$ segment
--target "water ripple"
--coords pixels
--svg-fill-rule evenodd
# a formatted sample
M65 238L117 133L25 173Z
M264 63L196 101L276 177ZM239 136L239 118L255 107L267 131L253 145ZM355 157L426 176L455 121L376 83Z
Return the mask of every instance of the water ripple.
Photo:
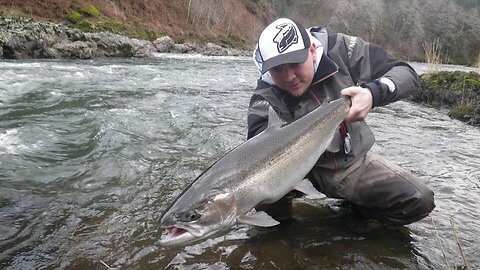
M326 198L315 201L300 199L295 204L295 222L278 228L268 229L237 226L224 237L214 238L187 247L166 249L157 245L161 232L158 226L160 215L185 187L216 159L246 139L246 110L258 73L248 59L231 57L210 57L167 54L154 59L103 59L88 61L4 61L0 67L0 269L68 269L105 268L104 263L113 268L144 269L152 268L187 269L278 269L290 266L294 268L439 269L446 268L439 245L443 245L449 260L458 264L461 260L451 221L455 227L470 267L480 267L476 253L480 244L479 187L480 146L476 142L480 136L479 130L449 118L441 111L407 102L400 102L373 110L367 118L378 139L372 150L413 171L435 191L437 207L429 218L408 226L393 228L372 223L359 218L347 207L339 206L336 200Z

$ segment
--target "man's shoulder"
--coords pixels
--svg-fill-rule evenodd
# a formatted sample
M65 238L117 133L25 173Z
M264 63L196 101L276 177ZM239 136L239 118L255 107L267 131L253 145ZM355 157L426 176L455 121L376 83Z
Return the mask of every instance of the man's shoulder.
M316 26L308 29L313 36L316 37L342 37L340 38L347 37L352 37L352 35L347 34L339 32L333 31L322 26Z
M309 28L311 34L322 43L322 44L327 50L329 52L335 47L339 47L337 46L344 47L342 44L350 44L352 40L357 40L357 38L358 37L347 34L339 32L331 31L324 27L313 27Z
M255 92L260 91L265 91L267 89L271 89L272 87L272 85L267 82L263 80L261 79L263 78L259 78L257 81L257 85L255 91Z
M278 100L281 100L281 96L282 92L273 85L269 84L269 83L264 81L260 78L257 82L257 86L254 92L252 97L257 99L259 98L267 100L271 103Z

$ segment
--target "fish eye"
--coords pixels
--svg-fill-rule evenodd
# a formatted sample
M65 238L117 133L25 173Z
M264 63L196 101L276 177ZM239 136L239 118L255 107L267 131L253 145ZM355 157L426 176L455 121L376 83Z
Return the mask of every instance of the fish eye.
M189 222L197 220L201 217L201 213L200 215L196 210L189 210L184 212L183 212L178 215L180 221L185 222Z

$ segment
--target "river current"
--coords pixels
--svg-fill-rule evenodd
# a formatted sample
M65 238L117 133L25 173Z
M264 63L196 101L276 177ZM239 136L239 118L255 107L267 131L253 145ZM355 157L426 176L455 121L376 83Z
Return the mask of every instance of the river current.
M53 61L0 61L0 269L326 269L440 269L457 268L480 269L480 233L480 129L449 118L444 111L404 101L372 110L367 120L378 138L373 151L414 172L434 190L437 208L425 219L407 226L391 227L364 220L335 200L326 198L315 200L299 199L294 204L294 222L271 229L261 229L243 225L235 226L227 235L184 247L164 248L158 244L161 233L158 221L162 213L182 190L208 166L246 138L246 110L258 74L249 58L166 54L150 60L130 59L112 59ZM422 65L416 63L415 68L422 69Z

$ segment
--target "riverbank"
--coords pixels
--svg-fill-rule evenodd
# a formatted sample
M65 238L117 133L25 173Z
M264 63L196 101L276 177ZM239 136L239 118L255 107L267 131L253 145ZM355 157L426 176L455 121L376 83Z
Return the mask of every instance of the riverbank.
M420 76L420 90L409 98L414 102L427 104L435 108L448 108L448 116L474 126L480 126L480 74L476 72L450 71L440 71L436 72L425 73Z
M131 38L118 34L107 32L88 33L57 23L36 21L30 18L5 16L0 16L0 58L9 59L27 59L31 58L42 59L59 59L63 58L74 59L90 59L98 57L136 57L140 58L151 57L156 53L195 53L207 55L234 56L240 56L249 55L249 52L225 47L211 43L204 45L193 43L176 43L170 36L164 36L151 41Z

